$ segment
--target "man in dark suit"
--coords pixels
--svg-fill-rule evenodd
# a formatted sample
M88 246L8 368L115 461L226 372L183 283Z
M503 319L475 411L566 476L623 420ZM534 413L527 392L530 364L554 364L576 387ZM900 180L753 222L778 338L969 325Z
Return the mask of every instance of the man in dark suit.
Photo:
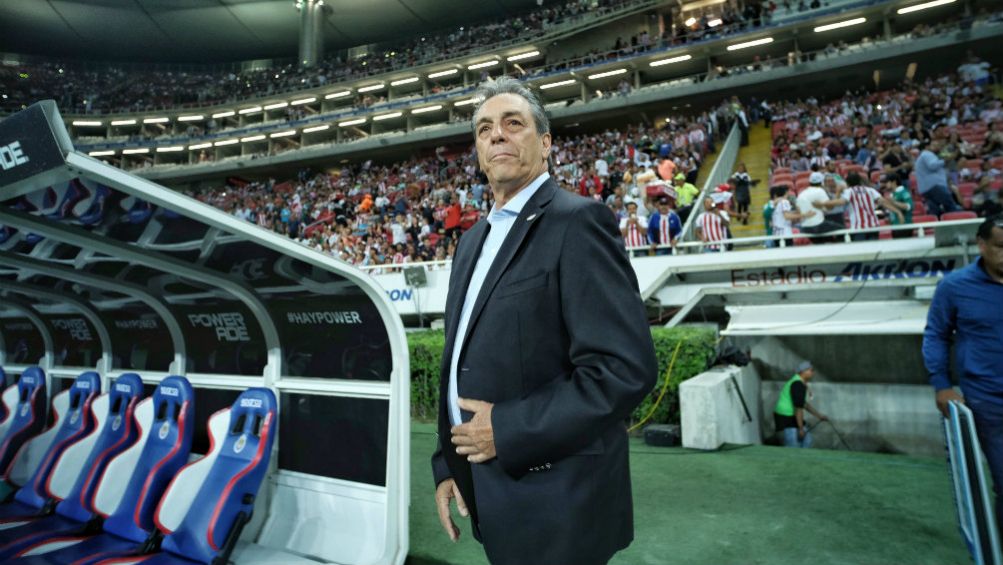
M603 204L560 190L547 173L551 139L547 117L535 95L516 80L504 77L482 84L473 122L479 163L492 188L495 204L488 218L477 223L461 238L452 267L446 310L446 343L441 371L439 447L432 459L439 517L451 540L460 534L450 515L449 500L455 498L461 515L470 517L473 531L493 565L601 565L633 540L632 505L625 419L654 386L657 371L653 345L638 288L614 215Z

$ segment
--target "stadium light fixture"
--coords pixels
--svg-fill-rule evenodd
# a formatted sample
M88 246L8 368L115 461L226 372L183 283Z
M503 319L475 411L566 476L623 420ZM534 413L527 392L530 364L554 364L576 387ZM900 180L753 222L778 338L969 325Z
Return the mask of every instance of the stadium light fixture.
M231 139L215 142L213 145L217 147L226 146L235 144L239 143L239 139L233 138L235 139Z
M112 150L100 150L98 151L92 151L87 154L90 156L95 157L108 156L115 155L116 151Z
M86 127L95 127L102 126L104 122L98 121L78 120L74 120L72 123L73 126Z
M419 77L415 76L416 77L411 77L397 80L390 82L391 86L398 86L415 83L419 81Z
M733 51L766 44L772 43L775 39L771 37L768 37L755 40L731 45L727 46L727 51Z
M453 69L449 69L429 74L427 77L431 79L454 75L460 72L455 68Z
M131 149L124 149L122 152L123 155L136 154L146 154L150 152L150 148L135 148Z
M333 99L348 96L352 93L349 89L344 91L336 92L325 95L324 99Z
M190 150L196 150L208 148L212 147L213 144L211 142L208 142L204 143L189 145L188 148Z
M533 51L525 52L507 57L506 61L513 62L530 58L535 57L540 55L540 51L535 50Z
M282 108L289 106L289 102L280 102L266 105L262 108L265 110L272 110Z
M263 108L260 106L256 106L248 108L242 109L237 112L241 115L246 115L254 113L261 112Z
M489 60L491 61L486 61L474 64L467 66L467 70L476 70L493 66L498 64L500 62L496 60Z
M400 117L404 114L401 112L395 112L393 113L386 114L375 116L373 117L373 121L381 121Z
M653 61L648 65L651 67L656 67L689 60L692 59L692 55L688 54L684 55Z
M384 83L380 83L362 87L357 89L358 92L362 93L374 91L382 89L386 86Z
M362 124L366 122L366 118L359 118L357 119L349 120L347 121L337 123L339 127L348 127Z
M161 153L178 152L184 151L185 147L183 146L168 146L166 147L158 147L156 150L157 153Z
M317 101L316 97L309 97L292 101L291 104L293 106L312 103Z
M442 109L442 105L436 105L430 106L415 109L410 112L413 114L419 114L431 112L436 111Z
M138 122L134 119L127 119L123 120L115 120L110 122L112 126L119 126L134 125Z
M539 88L542 90L550 89L568 85L575 84L577 80L573 79L569 79L567 80L559 81L551 83L541 85Z
M455 102L453 106L463 106L473 104L477 102L478 102L478 98L474 97L472 98L471 98Z
M594 74L587 77L589 80L593 80L598 79L624 74L628 72L628 70L624 68L625 69L617 69L600 73Z
M926 9L948 4L952 3L956 0L935 0L928 2L902 8L897 10L897 14L904 14Z
M325 124L323 125L315 126L303 129L303 134L324 131L330 128L330 124Z
M688 27L693 26L697 21L695 17L691 17L686 20L685 19L684 25Z
M212 114L212 118L216 119L217 118L221 118L230 117L235 115L235 112L231 110L232 111L226 111L218 113Z
M291 136L296 135L297 131L295 130L289 130L287 131L279 132L271 134L269 137L274 139L275 138L287 137Z
M183 122L196 121L200 121L204 119L204 115L187 115L183 116L179 116L176 121Z
M865 23L868 20L864 17L862 17L820 26L814 28L814 32L818 33Z
M260 134L241 138L240 141L242 143L247 143L264 140L267 137L263 134Z
M166 117L155 117L153 118L149 118L143 119L143 124L152 124L167 123L170 119Z
M723 23L722 19L718 18L713 18L715 19L712 19L707 22L707 26L711 28L719 26Z

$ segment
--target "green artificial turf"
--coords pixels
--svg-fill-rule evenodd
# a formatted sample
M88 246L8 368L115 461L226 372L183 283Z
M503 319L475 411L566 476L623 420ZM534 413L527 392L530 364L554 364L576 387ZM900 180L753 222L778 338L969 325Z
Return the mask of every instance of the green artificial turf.
M612 559L612 565L672 564L701 565L752 564L833 565L856 564L877 565L966 564L971 562L959 534L945 459L829 450L796 450L770 446L729 446L714 452L648 447L639 440L632 440L631 461L635 510L635 543ZM412 425L412 458L409 565L454 564L475 565L488 563L465 520L453 513L463 535L454 545L440 528L435 510L429 458L435 444L434 428L429 424Z

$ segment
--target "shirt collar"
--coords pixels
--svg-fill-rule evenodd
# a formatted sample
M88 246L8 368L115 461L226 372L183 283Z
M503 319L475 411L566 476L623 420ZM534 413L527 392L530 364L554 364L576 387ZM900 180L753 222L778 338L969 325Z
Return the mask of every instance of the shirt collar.
M517 217L528 202L544 182L550 178L549 172L545 171L535 179L526 187L520 191L499 210L495 204L487 219L490 225L505 218L513 217Z

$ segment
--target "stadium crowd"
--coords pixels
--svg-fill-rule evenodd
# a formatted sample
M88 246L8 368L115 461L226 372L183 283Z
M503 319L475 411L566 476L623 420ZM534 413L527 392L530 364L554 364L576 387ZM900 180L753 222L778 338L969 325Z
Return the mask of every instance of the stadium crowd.
M823 233L843 228L877 228L883 220L891 224L907 224L965 210L981 217L1000 212L999 196L1003 183L1003 103L990 81L993 74L989 64L969 53L957 72L916 82L908 81L896 88L875 92L848 92L842 97L825 103L813 98L763 106L767 126L773 128L771 197L763 213L768 233L792 237L795 227L806 233ZM878 233L859 234L859 238L876 238ZM895 233L896 237L909 236L908 232Z
M333 173L301 171L296 179L283 182L234 182L225 188L199 192L193 197L357 266L372 266L452 259L458 237L491 209L493 202L473 149L438 147L433 154L395 163L381 164L370 161L341 168ZM705 155L714 148L715 134L726 129L734 118L737 101L726 101L712 111L690 118L674 116L657 128L633 124L599 133L554 138L551 172L562 188L604 202L619 219L628 243L649 244L649 232L658 242L660 218L665 217L674 238L679 235L680 219L672 207L688 208L699 191L692 185Z
M344 52L328 58L311 68L301 68L292 63L283 66L251 71L207 71L136 70L113 66L88 67L66 62L46 62L12 66L0 66L0 108L12 111L40 99L52 98L68 113L115 113L222 103L315 87L459 57L509 41L525 40L563 22L584 17L597 18L607 12L630 4L634 0L568 0L561 5L543 7L499 22L485 22L376 48L370 54L350 58ZM774 2L761 0L728 0L712 14L706 11L698 17L680 12L678 7L673 8L672 23L660 34L642 30L628 38L620 38L606 49L597 49L559 61L547 61L545 66L527 71L533 73L548 72L584 61L600 61L670 45L679 45L741 32L769 23L778 6ZM368 95L355 98L356 106L363 107L379 102L379 96ZM822 8L823 4L813 0L809 9Z

